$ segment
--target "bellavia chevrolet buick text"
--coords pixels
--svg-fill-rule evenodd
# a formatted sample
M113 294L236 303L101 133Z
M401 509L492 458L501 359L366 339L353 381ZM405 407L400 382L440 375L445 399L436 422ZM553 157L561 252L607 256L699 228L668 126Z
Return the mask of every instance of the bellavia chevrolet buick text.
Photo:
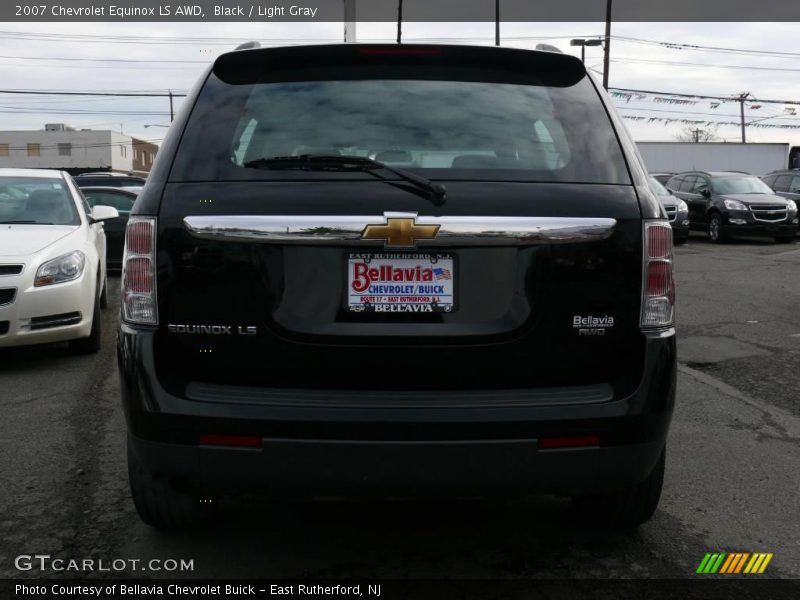
M133 499L143 521L158 527L183 526L208 516L208 497L245 489L278 496L516 495L541 492L572 496L582 514L628 527L645 522L657 507L664 474L665 442L674 404L676 365L671 227L649 185L642 161L610 103L578 59L558 53L475 47L338 45L233 51L215 60L171 128L127 225L118 356L129 436L129 473Z

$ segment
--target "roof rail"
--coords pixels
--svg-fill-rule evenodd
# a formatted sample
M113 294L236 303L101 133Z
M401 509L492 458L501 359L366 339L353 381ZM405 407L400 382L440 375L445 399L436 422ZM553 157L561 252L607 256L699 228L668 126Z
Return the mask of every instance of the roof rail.
M562 50L554 45L543 43L538 43L535 48L537 50L551 52L559 53L563 54Z
M260 42L256 41L248 41L236 46L235 51L252 49L256 49L261 47Z

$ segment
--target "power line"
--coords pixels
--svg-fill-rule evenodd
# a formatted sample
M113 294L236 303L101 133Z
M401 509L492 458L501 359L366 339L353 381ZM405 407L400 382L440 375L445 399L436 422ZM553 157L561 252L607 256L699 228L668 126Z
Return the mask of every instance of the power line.
M688 111L657 109L621 106L616 106L617 110L624 110L650 112L668 113L682 115L696 115L705 116L728 117L740 117L740 114L729 114L705 112ZM791 120L800 120L800 116L795 116L779 114L767 116L759 116L758 119L781 118L787 118Z
M39 110L5 106L0 106L0 113L11 114L39 114L62 115L114 115L127 116L131 115L142 116L166 116L170 114L168 111L157 111L113 110L105 110L63 109L64 110L55 109Z
M9 94L51 95L62 96L97 96L120 97L170 97L170 91L161 92L151 91L110 91L88 90L84 91L74 90L53 90L31 89L0 89L0 93ZM184 97L188 94L180 92L172 92L172 97Z
M686 98L691 98L717 100L725 102L738 102L738 97L733 95L729 96L715 96L698 94L694 94L670 92L611 87L610 91L626 92L630 93L660 96L670 96ZM800 105L800 101L792 100L785 100L763 99L750 97L748 101L752 103L777 104Z
M714 64L677 61L669 61L653 59L642 59L630 57L619 57L610 59L612 62L654 64L659 64L673 66L697 66L705 68L718 68L744 70L776 71L789 72L799 72L800 68L761 67L763 66L729 65Z
M660 46L669 49L676 49L680 50L685 49L699 51L738 54L747 54L765 56L769 56L779 58L795 58L800 57L800 53L795 52L734 48L697 45L646 39L624 36L611 36L617 40L650 45Z
M1 59L15 59L37 61L49 61L90 62L117 63L176 63L209 64L210 60L184 60L162 59L129 59L107 58L69 57L57 57L27 56L0 55Z

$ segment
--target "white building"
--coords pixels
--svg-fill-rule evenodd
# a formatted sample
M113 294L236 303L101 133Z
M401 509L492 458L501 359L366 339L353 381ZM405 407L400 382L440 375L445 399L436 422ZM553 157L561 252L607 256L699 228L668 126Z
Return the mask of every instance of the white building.
M73 174L90 171L111 171L128 173L141 170L143 164L151 164L157 148L151 144L136 140L136 144L131 136L108 130L76 130L63 124L47 124L44 130L34 130L0 131L0 167L57 169L66 170ZM134 153L142 155L136 157L136 170L134 166Z

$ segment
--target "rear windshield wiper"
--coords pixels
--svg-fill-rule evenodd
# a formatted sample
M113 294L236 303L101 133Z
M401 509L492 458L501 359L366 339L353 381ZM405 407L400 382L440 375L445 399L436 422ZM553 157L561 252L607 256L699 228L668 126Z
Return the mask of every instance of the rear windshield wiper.
M259 158L245 162L243 166L247 168L274 169L342 170L354 170L368 172L377 176L374 171L382 169L388 171L404 181L427 193L432 200L439 201L444 199L446 192L445 187L426 178L402 169L390 167L383 163L366 157L346 155L325 155L305 154L296 156L278 156L266 158Z

